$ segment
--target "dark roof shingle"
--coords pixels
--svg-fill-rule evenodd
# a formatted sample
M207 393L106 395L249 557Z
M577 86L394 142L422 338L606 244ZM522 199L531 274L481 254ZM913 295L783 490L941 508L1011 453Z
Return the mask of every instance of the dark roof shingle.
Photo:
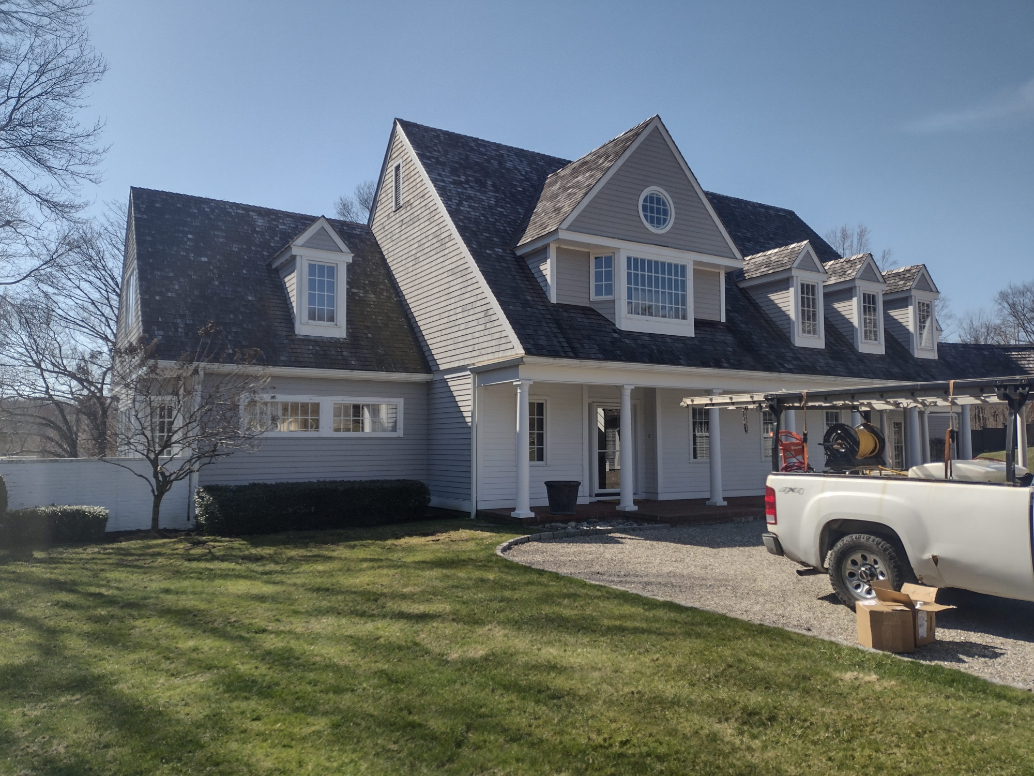
M159 338L159 358L174 360L197 345L197 331L209 321L216 323L227 343L235 349L259 348L265 364L275 366L392 372L425 372L430 371L397 293L386 262L368 226L331 219L331 225L354 254L347 275L346 338L296 336L288 298L278 272L270 267L270 261L281 249L316 220L314 216L134 187L131 196L136 245L140 306L144 335Z

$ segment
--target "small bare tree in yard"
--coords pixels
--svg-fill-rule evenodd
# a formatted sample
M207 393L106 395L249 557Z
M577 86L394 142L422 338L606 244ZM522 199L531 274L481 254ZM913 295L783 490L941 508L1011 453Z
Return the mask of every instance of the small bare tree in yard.
M116 352L114 388L118 396L118 447L121 456L141 458L150 464L145 474L123 461L107 458L107 462L126 469L147 482L152 494L151 531L158 531L161 500L176 484L223 457L256 449L259 438L277 419L251 409L258 406L259 393L269 379L259 363L262 354L254 350L235 352L218 344L219 332L211 323L199 332L199 344L194 352L184 354L174 362L162 362L157 356L157 341L144 341Z
M372 210L376 192L376 182L372 180L360 182L355 188L353 196L341 195L335 205L335 212L338 218L345 221L361 223L366 223Z

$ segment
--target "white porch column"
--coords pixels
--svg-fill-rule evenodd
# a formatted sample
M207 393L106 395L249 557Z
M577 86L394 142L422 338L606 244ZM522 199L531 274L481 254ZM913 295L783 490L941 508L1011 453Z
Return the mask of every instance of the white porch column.
M529 518L534 516L529 505L529 442L530 438L529 417L529 393L532 380L521 380L514 382L517 387L517 420L515 449L516 459L516 509L510 516L518 518Z
M907 453L906 468L910 468L921 463L922 450L921 443L921 424L919 414L919 408L910 406L907 410Z
M1017 428L1016 427L1017 451L1016 464L1025 468L1029 468L1028 463L1028 443L1024 409L1022 409L1017 414L1016 418Z
M632 426L631 391L634 386L624 384L621 388L620 413L619 451L620 479L620 503L616 510L627 512L638 511L633 501L635 443Z
M970 460L973 458L972 447L972 438L970 408L967 404L960 407L960 421L958 433L958 446L957 444L958 455L961 460Z
M922 425L922 463L928 463L931 459L931 452L929 424L929 411L924 409L921 413Z
M706 503L712 506L726 506L727 504L723 497L722 468L720 423L721 409L712 406L709 410L709 461L710 483L710 497ZM721 391L712 391L716 396Z
M854 429L865 420L861 414L857 409L853 409L851 413L851 424Z
M796 432L796 425L795 410L786 409L783 414L782 430L786 430L792 432Z
M891 445L891 431L889 414L889 410L880 410L880 429L886 440L888 447Z

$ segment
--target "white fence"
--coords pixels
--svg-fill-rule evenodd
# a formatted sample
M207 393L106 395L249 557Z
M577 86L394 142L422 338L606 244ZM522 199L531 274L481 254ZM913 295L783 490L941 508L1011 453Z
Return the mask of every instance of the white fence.
M38 459L0 458L0 470L8 489L10 509L52 505L83 505L104 507L109 510L107 532L150 528L152 496L147 483L125 468L96 459ZM190 496L188 480L177 482L163 500L160 515L161 528L185 529L192 526L190 519ZM150 469L149 464L142 459L123 459L117 461L146 476Z

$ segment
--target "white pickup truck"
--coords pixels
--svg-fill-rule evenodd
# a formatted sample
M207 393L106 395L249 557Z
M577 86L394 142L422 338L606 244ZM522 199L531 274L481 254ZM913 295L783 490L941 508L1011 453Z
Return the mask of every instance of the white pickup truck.
M827 570L836 595L852 609L855 601L873 597L872 580L885 579L897 590L903 582L916 581L928 586L958 588L1007 598L1034 601L1034 517L1031 487L950 480L939 481L899 477L861 476L811 473L773 473L767 478L766 496L767 532L762 536L768 551L818 570Z

